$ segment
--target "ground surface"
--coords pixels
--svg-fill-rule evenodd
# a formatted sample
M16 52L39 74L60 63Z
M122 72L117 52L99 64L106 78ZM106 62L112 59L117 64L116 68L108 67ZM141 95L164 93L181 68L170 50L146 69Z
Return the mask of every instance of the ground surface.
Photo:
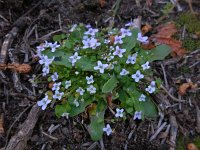
M35 47L44 40L50 40L52 35L44 36L50 33L59 32L62 25L64 31L69 30L69 25L80 22L94 26L101 27L109 26L110 20L109 18L113 16L113 7L115 0L106 1L105 6L101 8L98 1L92 0L49 0L37 1L31 0L25 1L21 0L17 1L13 0L3 1L0 0L0 48L1 48L6 35L16 23L15 21L21 16L25 17L22 23L17 25L21 29L15 38L11 46L14 50L13 55L15 56L9 58L5 63L18 62L26 62L32 66L32 72L28 74L22 74L14 73L8 70L4 71L0 76L0 114L2 114L4 119L4 127L5 133L0 135L0 148L6 145L11 137L18 131L25 120L32 105L36 103L41 96L40 90L47 88L45 80L35 88L31 87L29 80L33 74L39 74L41 68L33 58L35 51ZM115 131L112 136L108 137L104 135L102 142L92 142L84 124L89 121L84 117L84 114L77 117L68 119L62 118L58 119L54 114L53 108L41 113L41 114L26 147L27 150L35 150L40 149L45 150L84 149L102 149L104 144L105 149L127 149L150 150L169 149L169 147L173 147L175 143L170 142L174 136L172 130L167 131L167 126L177 127L179 136L184 135L186 140L180 141L185 145L198 135L200 130L198 126L198 107L200 107L200 89L188 90L184 96L179 98L187 101L184 103L175 102L165 91L153 96L155 102L160 110L160 117L154 120L146 120L142 122L134 122L132 118L125 121L113 124ZM196 49L181 58L170 58L154 64L155 75L165 80L165 85L168 86L168 90L174 97L178 97L177 90L182 83L186 83L189 79L195 83L200 84L200 50ZM142 24L147 23L154 27L160 24L170 21L175 20L177 15L181 13L175 9L169 15L160 21L163 15L162 11L168 0L159 1L152 1L152 5L147 7L145 0L141 0L140 5L134 0L122 0L116 13L114 26L120 26L139 16L142 16ZM165 126L153 141L149 142L150 138L157 129L167 122ZM189 10L189 5L183 1L180 4L185 12ZM195 3L193 8L196 12L200 12L198 7L199 3ZM50 134L48 130L52 125L56 126L55 130ZM183 28L180 28L180 35L181 35ZM163 64L164 70L160 65ZM108 119L110 112L108 111ZM167 79L167 84L164 75Z

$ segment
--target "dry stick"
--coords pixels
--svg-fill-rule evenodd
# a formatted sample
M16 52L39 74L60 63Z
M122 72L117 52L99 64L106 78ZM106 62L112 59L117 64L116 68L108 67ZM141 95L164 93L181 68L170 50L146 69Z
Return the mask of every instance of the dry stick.
M197 123L196 127L197 125L196 130L199 134L200 132L200 110L198 106L199 105L196 105L197 119Z
M94 142L87 150L93 150L98 144L98 142Z
M176 98L168 92L166 88L162 85L160 87L166 92L171 99L177 102L186 102L186 100L181 100Z
M166 126L167 122L164 122L156 131L150 138L149 142L153 141L162 130L165 126Z
M163 73L165 84L166 88L169 89L169 87L166 74L165 69L162 63L161 66Z
M18 116L14 121L9 128L7 132L6 139L6 146L8 141L8 140L10 133L10 132L12 128L15 124L18 120L19 122L19 120L22 116L31 106L29 106L25 108Z
M174 150L176 145L176 140L178 128L178 123L177 125L176 117L173 115L171 115L169 119L170 125L171 126L170 131L170 141L173 145L174 146L170 147L170 150Z
M105 150L104 143L103 142L103 138L100 140L101 150Z
M5 150L21 150L25 149L27 141L28 141L32 133L33 129L34 128L37 121L40 113L41 111L40 107L36 104L32 107L31 111L30 111L28 116L24 123L22 124L21 128L17 134L12 137L7 146Z
M161 144L165 144L163 143L165 142L170 130L170 126L171 128L170 123L167 127L167 128L164 133L166 137L163 139L162 138Z
M127 150L128 148L128 143L130 142L128 142L131 138L134 132L135 132L136 127L135 125L133 131L132 129L128 136L128 140L127 138L126 143L124 147L124 150Z
M58 138L48 134L46 132L42 131L42 135L43 134L53 140L58 141Z

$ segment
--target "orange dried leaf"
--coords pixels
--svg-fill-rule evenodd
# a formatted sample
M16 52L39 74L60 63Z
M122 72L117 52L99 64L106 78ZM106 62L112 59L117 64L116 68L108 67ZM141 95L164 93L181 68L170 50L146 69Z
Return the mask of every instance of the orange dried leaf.
M171 38L159 37L160 38L156 38L156 42L160 44L165 44L171 47L172 51L172 56L174 57L179 56L183 56L185 54L185 50L186 49L182 48L182 42Z
M105 0L99 0L100 7L103 7L101 8L105 7L105 2L106 4Z
M148 44L142 44L141 46L144 50L148 50L152 49L156 47L153 43L149 42Z
M49 82L48 87L50 89L52 89L54 82Z
M143 35L152 30L152 29L151 25L150 25L147 24L143 26L141 30Z
M175 24L172 22L170 22L168 23L167 24L158 26L158 27L155 29L159 32L153 36L155 37L160 37L171 38L173 34L174 35L177 31Z
M16 71L20 73L29 73L31 70L31 66L27 64L22 64L18 66L17 65Z
M106 95L106 97L107 103L109 107L112 107L113 103L112 102L112 94L110 93Z
M109 38L110 42L110 45L113 45L115 40L115 36L111 35Z
M193 82L187 82L189 83L184 83L179 87L179 91L180 95L185 95L188 89L196 89L197 88L197 84L191 83Z
M197 146L194 144L193 143L189 143L188 145L187 143L187 150L198 150Z
M1 114L0 121L0 134L4 134L4 133L3 122L4 124L3 114Z

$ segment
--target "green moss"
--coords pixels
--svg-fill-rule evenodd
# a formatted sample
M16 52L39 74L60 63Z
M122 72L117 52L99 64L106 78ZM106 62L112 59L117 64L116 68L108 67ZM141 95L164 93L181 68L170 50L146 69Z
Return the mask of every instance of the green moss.
M199 148L200 148L200 136L197 136L193 138L191 138L187 136L186 137L182 135L179 135L177 139L177 145L176 149L179 150L185 150L187 144L189 143L193 143L194 144Z
M195 50L200 48L200 41L198 40L189 39L185 39L183 42L183 46L186 50L191 51Z
M197 16L193 14L190 12L185 12L178 16L177 21L178 26L184 26L184 25L186 26L186 30L191 33L199 32L200 30L200 21L199 16Z

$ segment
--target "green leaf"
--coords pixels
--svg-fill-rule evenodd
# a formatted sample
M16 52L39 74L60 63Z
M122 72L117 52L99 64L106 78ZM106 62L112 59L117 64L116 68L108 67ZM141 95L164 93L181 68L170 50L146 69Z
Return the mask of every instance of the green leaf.
M48 56L48 58L53 58L54 55L55 58L53 62L54 65L63 65L69 68L73 67L72 66L70 62L69 61L69 57L73 55L72 53L68 53L60 49L58 49L54 52L49 51L45 51L44 54Z
M77 107L74 105L71 106L71 108L72 108L70 112L69 112L71 117L73 117L85 111L85 109L88 105L92 103L93 100L91 99L87 99L89 100L84 100L83 102L81 101L79 102L79 106Z
M59 41L59 42L67 37L66 34L61 34L57 35L54 35L53 37L53 41Z
M129 51L135 47L138 42L137 40L137 36L139 32L139 29L134 29L130 32L132 32L132 34L129 38L129 36L125 37L123 41L125 42L122 44L122 48L125 49L127 50L125 51Z
M149 52L149 56L148 60L151 62L157 60L164 60L166 56L168 56L171 52L171 48L169 46L165 45L160 45L150 51Z
M102 92L104 93L108 93L112 91L117 85L118 81L114 75L103 85Z
M91 115L90 118L90 125L88 127L89 132L92 139L92 140L97 141L101 139L103 134L104 122L104 115L106 108L106 104L103 100L99 102L96 108L96 113L95 115Z
M147 118L156 118L158 115L157 107L156 106L150 98L146 97L146 101L145 102L141 102L142 106L142 110L144 113L144 117Z
M81 59L76 62L76 66L82 70L83 71L94 71L94 68L95 64L89 59L83 56L82 55Z
M58 117L62 116L63 113L68 112L72 109L71 108L69 104L67 103L60 105L56 105L55 109L55 113L57 117Z

